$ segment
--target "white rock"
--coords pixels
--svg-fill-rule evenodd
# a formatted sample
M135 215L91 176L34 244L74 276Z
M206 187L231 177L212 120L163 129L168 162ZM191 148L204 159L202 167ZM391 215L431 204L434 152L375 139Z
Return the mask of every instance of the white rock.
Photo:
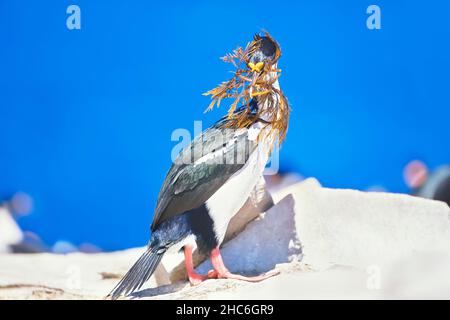
M89 299L100 299L107 295L128 269L131 263L143 253L142 248L112 253L86 254L82 253L74 253L63 255L46 253L38 254L10 254L0 255L0 299L9 298L33 299L37 298L54 299L76 299L80 298ZM152 280L149 285L156 285Z
M0 253L10 252L10 246L18 243L22 241L23 237L23 233L7 209L1 206L0 207Z
M322 269L334 264L353 266L364 268L371 265L381 265L420 252L443 252L450 253L450 222L449 217L450 209L445 203L399 194L380 193L310 187L301 184L291 188L295 201L297 231L302 244L304 257L303 262L317 269Z
M239 234L224 245L222 252L225 262L231 271L246 274L261 273L276 267L282 274L259 283L251 283L229 280L209 280L197 287L190 287L186 280L170 284L171 268L166 271L158 269L159 275L151 278L142 290L133 294L134 298L151 299L348 299L450 298L450 236L449 207L444 203L397 194L373 193L322 188L316 180L311 179L278 191L273 196L277 204L266 213L252 222ZM101 299L111 290L144 250L140 248L116 253L90 254L77 253L64 255L45 254L23 255L0 255L0 298L43 299ZM177 266L181 261L169 261L174 257L167 257L165 267ZM198 269L204 273L212 266L206 261Z

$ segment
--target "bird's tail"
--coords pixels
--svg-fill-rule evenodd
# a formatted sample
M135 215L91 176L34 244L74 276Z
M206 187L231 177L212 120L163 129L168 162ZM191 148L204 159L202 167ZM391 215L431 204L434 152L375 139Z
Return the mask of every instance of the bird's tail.
M113 300L117 299L120 295L126 295L140 288L151 276L155 270L162 258L164 254L166 249L164 248L153 246L150 245L145 253L140 257L107 297Z

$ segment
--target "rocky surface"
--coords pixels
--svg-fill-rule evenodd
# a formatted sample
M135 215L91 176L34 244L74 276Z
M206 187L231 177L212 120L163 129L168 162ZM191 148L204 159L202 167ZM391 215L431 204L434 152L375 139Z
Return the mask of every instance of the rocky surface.
M225 262L232 271L247 274L256 274L274 269L280 270L280 275L259 283L248 283L230 280L209 280L196 287L190 287L183 277L179 263L183 260L180 255L166 257L157 272L143 288L128 298L135 299L241 299L386 298L450 298L450 208L445 203L399 194L377 193L322 188L316 180L311 179L279 190L272 195L276 205L259 215L259 206L249 201L244 212L255 210L244 219L244 224L258 216L240 232L241 227L236 228L222 250ZM102 299L114 286L142 252L142 247L114 253L53 255L49 254L22 255L0 254L0 299ZM205 273L211 266L205 260L197 269Z
M16 222L11 215L8 209L0 204L0 253L10 253L10 246L18 243L23 240L23 234Z

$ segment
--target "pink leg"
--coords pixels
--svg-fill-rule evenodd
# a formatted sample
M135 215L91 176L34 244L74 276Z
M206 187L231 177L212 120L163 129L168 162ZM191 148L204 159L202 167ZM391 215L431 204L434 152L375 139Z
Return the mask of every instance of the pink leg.
M185 263L186 269L188 276L190 282L192 286L198 285L204 281L204 280L213 278L217 278L217 276L214 270L208 272L208 275L203 275L199 274L195 271L192 254L193 250L191 245L185 245L184 248Z
M253 277L248 277L231 273L225 266L218 247L217 247L211 251L211 261L214 268L217 274L217 278L226 279L233 279L246 281L253 282L258 282L279 274L278 271L268 273Z

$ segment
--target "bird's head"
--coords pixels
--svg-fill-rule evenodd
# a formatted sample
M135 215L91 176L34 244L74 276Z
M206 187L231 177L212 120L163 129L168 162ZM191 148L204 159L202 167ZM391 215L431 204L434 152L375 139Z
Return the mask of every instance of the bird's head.
M279 46L277 42L267 33L263 35L256 34L253 40L250 44L247 56L247 66L252 72L259 73L264 70L271 71L276 66L277 62L281 55L281 51Z
M268 32L254 35L253 40L246 45L245 49L239 47L221 59L225 62L230 63L236 68L233 78L227 81L222 83L217 87L203 94L207 96L211 95L212 101L206 110L211 110L215 105L219 106L222 99L235 98L229 110L229 116L231 117L239 103L246 105L254 98L264 96L271 96L271 94L282 94L279 88L277 81L282 72L277 67L278 60L281 56L281 49L277 42L272 38Z
M281 51L277 42L272 38L267 31L263 34L256 34L253 39L244 49L239 47L221 59L226 62L231 63L236 69L232 78L209 91L203 94L211 97L212 101L208 107L207 111L219 106L222 100L230 98L234 100L231 104L228 113L228 125L234 128L240 128L245 127L262 118L271 126L272 130L278 130L280 143L284 139L287 129L290 109L287 100L279 86L278 81L282 71L277 68L278 61L281 56ZM258 113L255 118L250 105L253 100L259 106ZM243 112L235 113L236 109L239 104L246 107Z

